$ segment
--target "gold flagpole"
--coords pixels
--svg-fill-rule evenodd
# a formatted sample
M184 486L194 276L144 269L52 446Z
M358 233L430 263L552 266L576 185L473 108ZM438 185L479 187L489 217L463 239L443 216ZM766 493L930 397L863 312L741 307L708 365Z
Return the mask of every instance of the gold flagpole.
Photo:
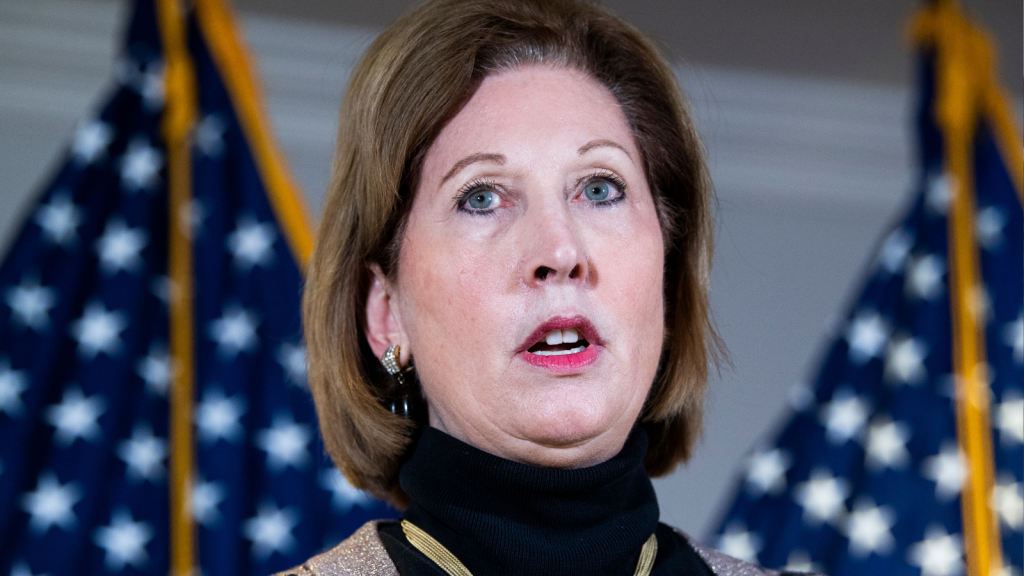
M169 233L169 274L171 285L169 302L170 354L173 365L170 395L170 502L171 576L189 576L196 567L195 529L190 506L194 466L192 419L193 401L194 357L192 231L188 212L191 200L191 132L196 114L196 94L194 70L187 47L184 11L179 0L156 0L156 9L163 42L165 67L165 108L162 126L168 151Z
M921 11L912 23L912 35L917 44L934 48L936 61L934 118L943 135L944 160L951 191L948 218L953 366L957 384L957 427L959 443L967 459L968 474L961 491L962 518L968 574L972 576L992 576L1002 573L1001 528L991 506L994 471L988 366L986 357L984 296L974 230L976 193L974 186L973 141L980 121L984 118L990 123L1006 168L1020 198L1022 181L1021 146L1019 140L1008 135L1007 125L1012 123L1002 92L998 87L990 42L966 20L953 0L942 0Z

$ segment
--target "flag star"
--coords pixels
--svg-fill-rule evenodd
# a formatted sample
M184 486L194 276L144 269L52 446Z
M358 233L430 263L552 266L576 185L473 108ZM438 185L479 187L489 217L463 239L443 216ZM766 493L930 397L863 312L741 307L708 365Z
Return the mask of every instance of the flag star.
M944 528L939 525L932 525L926 531L924 539L910 546L907 553L907 559L913 565L920 567L922 576L957 576L963 572L963 550L959 535L949 535Z
M196 424L198 428L200 440L205 443L212 444L221 439L233 443L239 440L244 431L239 421L241 417L247 410L243 395L237 395L230 398L226 397L220 389L214 388L205 392L202 400L196 409Z
M911 434L909 425L903 422L894 422L887 416L878 416L871 422L865 443L867 469L878 472L890 468L896 470L902 469L909 463L910 455L906 447Z
M65 390L60 404L49 407L46 411L46 421L56 428L55 439L56 443L65 447L71 445L78 437L91 442L101 436L102 431L97 421L100 415L104 413L106 409L102 398L99 394L86 398L78 387L72 387Z
M309 459L307 446L313 435L308 425L295 423L291 415L282 414L274 417L272 427L256 432L255 443L259 448L267 453L267 467L274 472L279 472L288 467L299 469L303 468Z
M895 384L905 384L916 385L922 383L927 375L924 361L928 354L927 345L921 340L911 337L901 336L893 339L889 344L885 362L884 377L888 382Z
M294 384L301 387L305 387L307 374L307 356L305 346L283 343L278 351L277 359L284 370L286 376L289 381Z
M1016 321L1010 322L1004 325L1003 332L1003 339L1004 343L1013 349L1013 356L1017 364L1024 363L1024 312L1022 312Z
M922 463L922 476L936 482L936 498L942 501L949 501L958 495L969 471L965 465L963 454L957 445L953 442L948 441L943 443L938 454L927 458Z
M272 248L277 236L273 225L269 223L259 223L253 217L243 216L238 219L235 230L227 237L226 244L228 249L233 255L234 266L241 271L247 272L255 265L265 268L273 261L274 254Z
M76 526L77 519L72 509L82 497L82 490L73 482L61 485L53 472L47 472L41 475L34 492L26 493L22 498L22 507L30 515L29 528L36 534L44 534L53 526L58 526L67 532Z
M1007 473L1002 473L993 489L991 500L991 507L998 515L1001 521L1009 528L1019 532L1024 530L1024 484L1015 481L1014 475Z
M132 480L145 480L151 482L162 477L164 473L163 461L167 454L166 440L154 436L148 425L136 425L132 433L132 437L121 442L117 448L116 453L127 464L127 477Z
M888 339L889 331L888 325L877 312L870 310L860 310L852 321L846 335L849 346L849 357L852 362L859 365L863 364L871 359L880 355Z
M112 127L107 123L96 120L81 126L77 131L74 137L71 150L72 154L77 161L84 164L90 164L98 159L104 154L114 135Z
M994 420L995 426L1000 430L1000 440L1003 445L1024 444L1024 400L1019 391L1012 390L1004 393L1002 400L995 409Z
M275 552L284 555L289 554L296 545L296 541L290 532L299 523L299 514L294 508L288 507L282 509L271 503L263 503L258 507L257 516L251 518L244 523L242 530L245 537L253 543L251 554L258 561L265 561Z
M792 458L789 452L777 448L772 450L755 452L749 459L746 479L747 491L759 497L766 493L775 495L780 493L786 488L786 480L785 475L792 463Z
M96 249L99 254L101 267L105 274L112 275L122 270L133 272L143 262L139 252L148 244L148 236L143 228L129 229L122 218L115 218L107 223L102 237L96 242Z
M907 268L905 291L910 297L932 301L943 293L943 278L945 271L945 264L939 256L932 254L911 258Z
M1003 230L1007 222L1007 218L1001 210L994 206L988 206L978 211L976 218L976 232L980 246L988 251L998 247L1003 242Z
M173 294L175 294L175 288L174 284L168 276L164 275L160 275L153 279L150 286L150 292L164 304L168 304Z
M95 301L88 304L81 318L71 324L71 332L73 337L78 343L78 355L84 358L92 359L101 352L114 357L121 349L122 345L120 334L128 325L128 321L124 314L117 311L109 311L100 303Z
M849 540L849 550L851 555L858 558L865 558L873 553L884 556L892 552L896 543L891 531L896 521L896 514L890 506L875 506L874 501L869 498L864 498L855 504L846 521L845 532Z
M987 289L984 285L975 285L969 289L965 301L968 309L974 318L978 319L980 323L985 324L992 317L992 302L991 297Z
M216 114L208 114L197 126L194 135L194 142L197 149L204 155L211 158L217 158L223 153L225 146L223 138L227 125L220 115Z
M811 474L809 480L796 486L794 490L794 499L804 510L804 520L812 525L839 520L845 512L844 500L850 495L850 489L848 481L843 478L833 477L829 470L817 467Z
M149 111L158 111L164 103L165 93L164 64L159 60L153 60L144 62L122 59L118 64L115 70L118 78L126 87L141 95L143 106Z
M146 108L152 111L159 110L164 103L165 93L165 87L164 68L161 62L152 62L146 66L146 70L141 76L138 83L138 90L143 99Z
M194 519L202 525L208 527L212 527L222 518L217 506L226 499L227 492L221 483L213 481L209 482L203 481L195 485L192 494L191 506Z
M371 503L371 498L367 493L352 486L337 468L324 469L320 475L320 485L326 490L330 491L332 495L331 503L333 508L338 512L343 514L349 512L353 506L365 507Z
M49 325L49 312L56 305L58 298L56 289L41 286L36 278L23 278L18 286L10 287L5 293L5 301L12 310L11 320L15 325L29 328L38 333Z
M153 344L150 349L148 355L140 359L136 365L136 373L143 379L150 394L161 396L165 396L172 374L172 363L165 346L161 344Z
M12 417L22 413L24 406L20 395L29 387L29 380L27 375L24 371L12 369L8 358L0 358L0 411Z
M159 177L159 172L163 165L163 157L159 150L151 146L148 142L141 138L137 138L131 142L122 160L121 171L121 182L127 192L134 192L152 189Z
M958 378L951 373L945 373L937 376L936 389L937 393L949 399L957 399L959 394L958 389Z
M69 194L65 190L54 194L48 203L41 205L34 216L34 222L40 227L43 237L48 242L66 248L73 246L78 239L77 228L85 220L84 211L73 203Z
M895 274L903 270L907 258L914 243L914 237L908 230L900 229L891 233L883 243L880 250L879 259L882 265L887 272L891 274Z
M249 352L256 348L258 341L256 329L260 321L255 313L233 305L227 305L221 317L211 322L208 328L208 334L217 344L217 352L223 359L234 359L241 351Z
M848 388L840 388L834 395L832 400L822 406L819 415L819 419L826 428L829 441L834 444L843 444L859 434L865 424L870 412L870 405L867 400L854 394Z
M192 198L182 206L179 215L179 225L189 234L194 238L198 238L201 235L204 223L209 214L202 201L196 198Z
M949 175L944 174L931 177L926 195L926 204L935 214L945 214L949 204L953 197L953 189L954 179Z
M790 552L787 558L787 564L781 569L787 572L822 572L823 568L819 564L812 561L810 556L806 551L797 549Z
M24 560L20 560L13 563L11 569L10 576L49 576L46 574L34 575L28 564L23 561Z
M745 525L733 521L720 536L716 548L726 554L750 563L758 563L757 555L761 550L763 545L760 536L751 531L747 531Z
M109 571L122 571L127 564L140 569L148 560L148 555L145 549L146 544L153 538L154 530L144 521L134 522L129 511L123 508L119 508L112 513L111 525L98 527L94 533L94 542L105 551L105 565Z

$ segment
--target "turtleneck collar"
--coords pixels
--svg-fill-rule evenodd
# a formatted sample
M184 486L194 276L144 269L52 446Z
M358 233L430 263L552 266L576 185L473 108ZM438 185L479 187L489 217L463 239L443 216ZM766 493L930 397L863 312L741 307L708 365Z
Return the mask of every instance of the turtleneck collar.
M473 574L633 574L642 544L657 529L659 514L655 493L642 463L649 443L645 431L635 427L619 454L604 463L581 469L551 469L517 463L481 451L434 428L425 427L410 460L401 468L400 484L413 501L404 517L429 533L461 560Z

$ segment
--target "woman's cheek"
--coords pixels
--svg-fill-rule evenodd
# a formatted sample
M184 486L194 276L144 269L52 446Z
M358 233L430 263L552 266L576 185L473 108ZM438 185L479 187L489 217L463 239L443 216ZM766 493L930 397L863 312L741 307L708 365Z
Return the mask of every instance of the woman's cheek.
M660 354L664 330L664 259L661 233L655 218L653 223L648 221L645 226L634 235L635 241L624 245L619 255L620 261L617 267L621 274L620 278L621 284L620 301L623 308L618 311L620 317L632 323L639 355Z
M443 251L424 258L415 264L416 280L411 293L415 295L416 315L420 323L432 327L429 333L422 336L435 340L441 339L448 344L457 344L460 349L482 336L480 326L487 326L486 315L500 312L492 301L498 292L492 279L485 252L462 246L457 249Z

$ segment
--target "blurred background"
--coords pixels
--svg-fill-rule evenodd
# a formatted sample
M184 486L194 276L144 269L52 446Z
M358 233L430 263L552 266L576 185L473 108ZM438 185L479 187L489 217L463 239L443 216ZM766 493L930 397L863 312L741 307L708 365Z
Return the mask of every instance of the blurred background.
M739 0L693 3L652 0L615 1L603 3L657 39L673 60L706 143L718 195L716 251L711 304L733 361L709 382L706 434L692 462L656 483L664 521L700 536L712 528L746 453L785 416L789 393L813 372L835 319L858 289L861 271L908 196L914 160L910 122L914 104L915 61L907 49L904 26L917 3L909 0L747 2ZM57 164L79 121L101 101L112 80L126 3L105 0L0 0L0 252L4 252L23 219L25 207ZM235 0L235 6L261 76L271 122L315 218L319 214L330 167L339 104L352 67L376 33L411 4L396 0ZM964 8L995 35L1003 83L1011 92L1017 117L1022 113L1022 5L1009 0L963 0Z

